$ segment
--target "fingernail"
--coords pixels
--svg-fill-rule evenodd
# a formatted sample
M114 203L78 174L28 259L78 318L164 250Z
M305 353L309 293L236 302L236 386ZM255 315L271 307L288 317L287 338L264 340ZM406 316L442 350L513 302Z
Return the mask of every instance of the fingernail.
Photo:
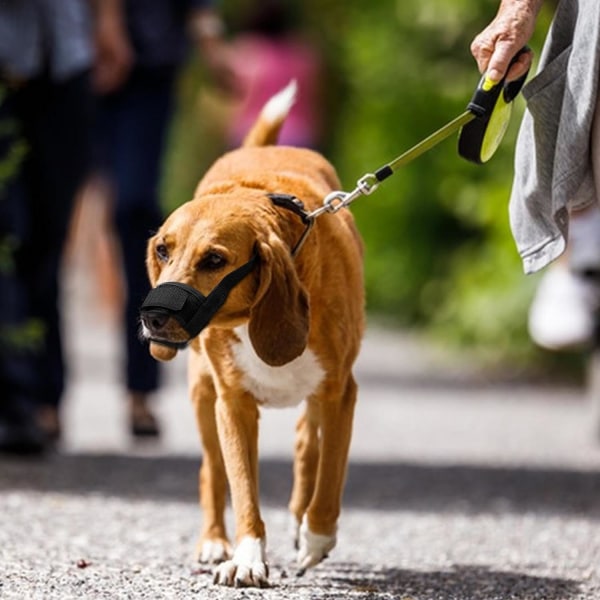
M483 82L482 89L487 92L488 92L497 84L497 80L488 75L486 75Z

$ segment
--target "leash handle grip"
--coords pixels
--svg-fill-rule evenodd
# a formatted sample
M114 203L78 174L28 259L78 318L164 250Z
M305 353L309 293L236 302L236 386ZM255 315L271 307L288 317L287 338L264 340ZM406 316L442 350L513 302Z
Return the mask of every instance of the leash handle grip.
M500 81L496 83L491 81L486 75L482 76L472 98L466 108L478 118L489 118L501 93L503 93L503 99L508 104L517 96L524 84L527 78L529 70L515 81L505 82L506 76ZM523 53L531 51L528 46L524 46L513 58L510 63L507 72Z

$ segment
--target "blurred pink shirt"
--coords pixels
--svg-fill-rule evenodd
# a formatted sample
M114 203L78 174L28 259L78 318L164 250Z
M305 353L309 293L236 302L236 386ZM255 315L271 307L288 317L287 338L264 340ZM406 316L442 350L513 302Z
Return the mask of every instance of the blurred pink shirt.
M279 144L316 148L320 141L320 116L319 112L320 60L317 51L308 44L292 37L272 38L254 34L241 35L234 43L232 65L241 90L242 96L234 111L229 134L229 143L233 148L239 145L268 99L286 86L293 79L297 80L298 90L296 101L283 127L279 137Z

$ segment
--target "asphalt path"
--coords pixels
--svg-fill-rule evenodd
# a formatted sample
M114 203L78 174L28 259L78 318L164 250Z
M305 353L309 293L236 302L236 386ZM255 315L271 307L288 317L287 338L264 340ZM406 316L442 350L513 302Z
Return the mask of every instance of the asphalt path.
M128 598L307 599L493 600L497 599L542 600L600 599L600 446L594 438L590 404L582 385L554 385L528 382L519 377L493 378L485 375L475 361L434 349L409 335L370 327L356 370L360 388L347 483L336 548L325 562L302 577L296 577L286 504L290 492L292 440L297 409L264 411L261 423L261 503L267 527L271 588L260 590L213 587L210 569L192 561L200 515L197 503L197 472L201 456L185 387L185 356L169 366L157 404L164 430L160 443L139 445L127 435L120 377L120 333L113 320L97 312L77 282L69 280L67 335L71 374L64 410L65 435L60 449L41 460L0 459L0 599Z

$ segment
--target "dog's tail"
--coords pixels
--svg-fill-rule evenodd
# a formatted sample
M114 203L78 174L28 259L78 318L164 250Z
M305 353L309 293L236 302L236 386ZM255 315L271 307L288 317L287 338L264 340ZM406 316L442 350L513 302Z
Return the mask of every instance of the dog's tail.
M297 89L296 81L292 80L287 86L275 95L270 98L263 108L258 118L245 138L242 145L245 147L252 146L263 146L276 144L280 130L289 112L295 101Z

